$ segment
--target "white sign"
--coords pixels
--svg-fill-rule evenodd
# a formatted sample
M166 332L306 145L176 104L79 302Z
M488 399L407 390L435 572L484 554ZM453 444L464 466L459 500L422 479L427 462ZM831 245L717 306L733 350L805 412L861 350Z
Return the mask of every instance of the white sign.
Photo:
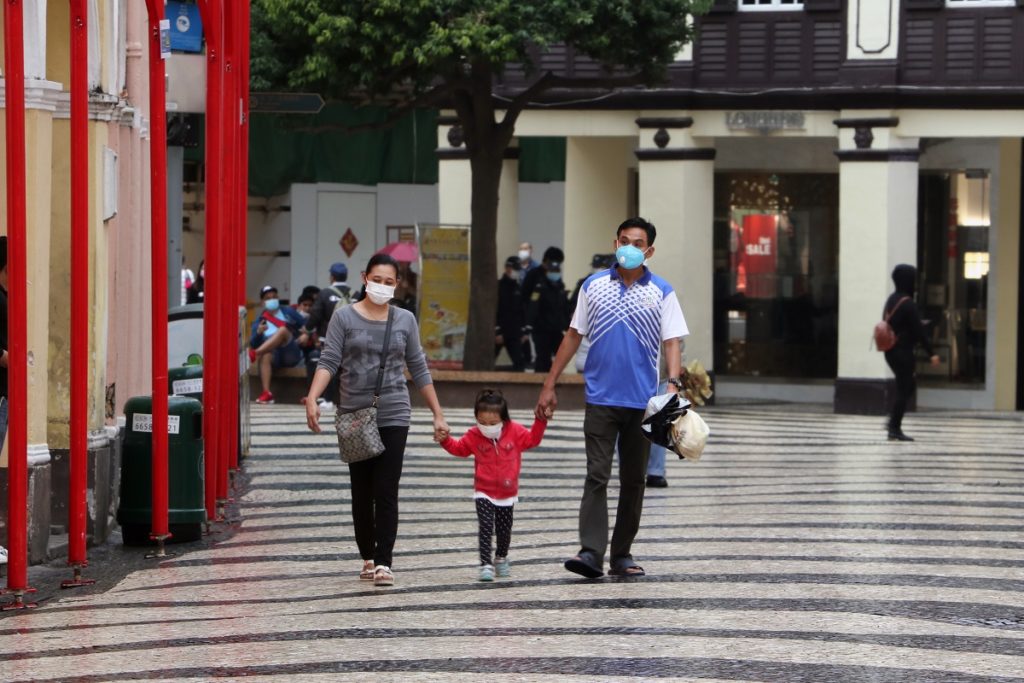
M137 432L147 432L151 433L153 428L152 424L153 420L151 414L147 414L135 413L133 416L132 431ZM168 434L180 434L180 416L174 415L168 415Z
M770 111L729 111L725 113L725 124L731 130L754 130L764 133L781 130L805 130L805 116L803 111Z
M197 394L203 392L203 378L191 378L193 379L176 380L172 382L172 393L178 395Z
M161 59L166 59L170 57L171 53L170 24L169 19L162 19L159 23L160 45L160 55Z

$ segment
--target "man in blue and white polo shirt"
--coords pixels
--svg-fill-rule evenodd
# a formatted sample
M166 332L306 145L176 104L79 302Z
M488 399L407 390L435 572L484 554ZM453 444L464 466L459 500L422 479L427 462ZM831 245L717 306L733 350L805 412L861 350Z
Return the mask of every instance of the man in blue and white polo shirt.
M680 342L689 333L676 295L670 284L652 273L645 264L654 254L655 226L640 217L623 221L616 232L616 266L592 275L583 284L573 319L546 378L536 408L537 416L550 415L557 404L555 385L561 373L574 356L583 337L588 337L590 347L584 371L586 402L584 429L587 458L587 472L579 517L580 553L564 563L568 570L592 579L603 575L604 555L609 544L607 490L617 443L620 456L619 472L620 490L616 520L610 543L609 575L640 576L645 572L632 558L631 546L639 528L643 505L649 445L640 428L647 402L658 390L659 351L665 353L669 378L680 376ZM678 391L678 380L667 387L670 392Z

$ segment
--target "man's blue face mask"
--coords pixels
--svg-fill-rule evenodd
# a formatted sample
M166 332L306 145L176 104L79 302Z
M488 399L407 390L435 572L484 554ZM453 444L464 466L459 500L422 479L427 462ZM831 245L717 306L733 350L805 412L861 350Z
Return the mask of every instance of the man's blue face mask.
M629 270L640 267L645 262L645 252L634 246L626 244L619 247L616 251L615 256L616 260L622 268Z

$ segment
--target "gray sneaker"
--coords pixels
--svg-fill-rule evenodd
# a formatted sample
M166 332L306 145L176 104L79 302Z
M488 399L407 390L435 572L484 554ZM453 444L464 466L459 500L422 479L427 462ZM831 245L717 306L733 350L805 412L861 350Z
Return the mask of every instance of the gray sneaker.
M510 564L507 558L495 557L495 563L496 575L503 578L510 576Z
M480 567L479 580L483 582L489 582L493 581L495 575L493 566L488 564L489 565L483 565Z

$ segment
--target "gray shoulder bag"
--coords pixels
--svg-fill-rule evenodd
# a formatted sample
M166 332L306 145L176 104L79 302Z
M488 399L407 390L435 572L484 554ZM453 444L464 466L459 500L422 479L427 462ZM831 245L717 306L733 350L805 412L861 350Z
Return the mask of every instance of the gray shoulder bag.
M335 424L338 437L340 460L349 464L366 460L380 455L385 449L379 433L377 422L377 406L382 388L383 376L388 352L394 312L393 305L389 310L372 406L349 413L336 413Z

